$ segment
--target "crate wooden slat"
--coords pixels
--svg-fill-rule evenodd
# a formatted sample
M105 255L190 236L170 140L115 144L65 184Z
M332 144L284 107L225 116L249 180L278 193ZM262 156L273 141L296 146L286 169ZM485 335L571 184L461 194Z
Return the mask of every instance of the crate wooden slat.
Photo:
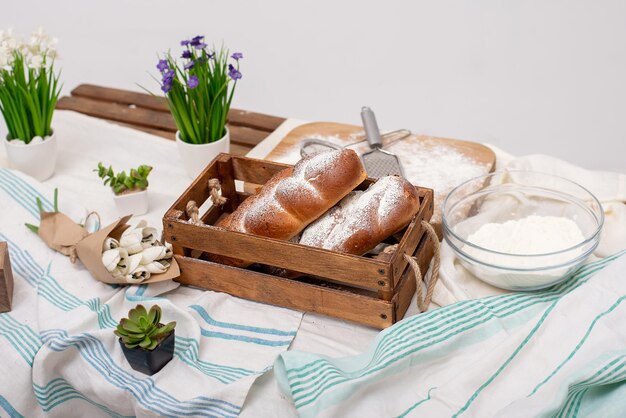
M71 96L62 97L57 104L58 109L76 111L91 116L111 121L124 126L130 127L168 139L174 140L176 129L175 124L163 97L154 96L147 94L86 84L82 84L72 90ZM231 137L231 153L238 155L244 155L276 129L285 119L283 118L235 109L230 109L228 119L228 125Z
M320 313L380 328L388 326L402 318L415 290L414 278L404 258L403 254L416 255L423 272L427 270L433 250L421 225L421 220L429 220L432 215L432 190L419 188L420 206L418 213L404 231L397 250L389 262L368 257L351 255L258 236L230 231L212 226L220 217L236 208L250 193L235 192L234 180L263 184L287 165L225 154L220 154L170 208L163 219L164 239L173 244L175 254L181 268L181 276L177 280L184 284L222 292L258 301L300 310ZM201 216L206 225L197 225L189 222L185 213L187 202L194 199L200 207L209 197L207 183L210 178L219 178L222 185L222 192L229 202L221 208L214 205ZM199 259L200 254L210 254L241 259L253 263L253 267L245 269ZM263 265L281 268L302 273L303 277L293 279L271 274L261 269ZM359 188L365 188L374 181L368 179Z

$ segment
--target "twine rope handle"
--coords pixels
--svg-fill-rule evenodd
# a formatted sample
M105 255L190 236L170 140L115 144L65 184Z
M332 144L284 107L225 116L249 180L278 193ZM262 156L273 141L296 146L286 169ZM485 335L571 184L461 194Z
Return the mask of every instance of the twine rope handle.
M213 204L221 206L227 202L227 197L222 196L221 189L221 185L219 179L215 178L208 179L208 187Z
M186 206L185 211L191 223L196 224L202 224L202 222L199 217L199 210L195 201L191 200L186 204Z
M75 264L77 260L77 253L76 246L74 245L70 247L69 248L69 257L71 264Z
M95 211L91 211L85 218L85 225L80 225L83 226L83 238L87 237L90 233L86 228L86 222L89 217L93 215L98 218L97 224L99 228L91 233L97 232L100 228L101 223L101 219L99 213ZM67 255L64 250L60 253L66 254L69 258L71 264L75 264L78 258L76 245L70 245L67 250Z
M416 258L404 253L404 257L411 267L413 271L416 282L416 292L417 306L421 313L428 310L436 284L439 278L439 272L441 259L440 256L440 245L438 237L434 229L430 223L422 220L421 225L424 228L429 240L432 241L434 248L433 259L433 263L430 280L427 284L425 283L418 263ZM422 283L426 284L426 293L423 297Z
M227 197L222 196L221 189L221 185L219 179L215 178L208 179L208 187L211 199L214 205L224 205L227 201ZM203 224L199 216L199 209L196 202L191 200L186 204L185 211L191 223L196 224Z

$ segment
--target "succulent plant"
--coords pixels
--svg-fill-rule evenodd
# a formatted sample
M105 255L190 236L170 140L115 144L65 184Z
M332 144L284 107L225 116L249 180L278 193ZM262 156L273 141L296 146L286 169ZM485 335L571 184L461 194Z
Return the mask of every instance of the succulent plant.
M165 325L160 324L161 314L161 308L157 305L152 306L148 312L143 305L139 304L135 308L130 310L128 314L128 318L121 319L114 333L121 338L125 346L129 348L134 348L139 347L150 351L157 347L162 340L175 328L177 322L173 321Z
M129 174L127 175L125 171L121 171L116 174L113 170L112 166L106 167L100 162L97 169L92 170L98 173L98 175L103 181L105 185L109 185L116 196L126 191L141 190L145 190L149 184L147 179L152 169L152 166L140 165L139 167L131 169Z

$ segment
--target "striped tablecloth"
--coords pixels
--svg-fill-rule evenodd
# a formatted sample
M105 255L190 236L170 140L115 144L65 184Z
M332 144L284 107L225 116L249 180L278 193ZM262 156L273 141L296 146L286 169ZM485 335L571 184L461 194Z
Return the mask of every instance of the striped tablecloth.
M578 416L623 417L626 413L626 250L582 267L571 280L548 290L524 294L518 293L463 301L406 319L380 333L368 350L360 355L336 359L303 352L291 351L280 355L275 367L275 373L282 388L292 399L301 416L354 417L386 416L445 417L519 417Z
M301 313L242 300L223 294L181 287L172 282L127 287L113 286L96 281L79 263L72 265L67 258L47 248L41 240L24 226L24 222L37 223L39 213L34 199L40 197L46 210L51 210L52 189L9 169L0 169L0 240L8 241L15 282L13 311L0 315L0 416L32 417L43 416L73 417L124 416L237 416L253 382L270 368L277 355L289 347L301 322ZM177 321L175 357L162 371L150 378L130 368L113 333L116 322L138 303L149 306L157 302L163 309L163 319ZM81 206L73 204L60 190L61 211L72 214L86 214Z

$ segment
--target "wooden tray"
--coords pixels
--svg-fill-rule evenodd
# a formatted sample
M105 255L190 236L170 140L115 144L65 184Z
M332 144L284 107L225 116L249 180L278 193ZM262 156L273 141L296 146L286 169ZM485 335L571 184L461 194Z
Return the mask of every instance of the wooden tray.
M86 84L82 84L71 90L71 96L61 97L57 104L57 109L76 111L94 117L110 121L168 139L173 140L177 129L164 97L150 95L131 91ZM284 122L283 118L231 108L228 115L228 125L231 139L230 152L237 155L244 155L257 145Z
M433 195L431 189L417 188L420 196L420 209L412 221L401 233L397 249L388 262L362 256L355 256L264 237L230 231L212 226L225 214L233 210L251 194L235 190L235 180L263 185L276 173L288 167L288 165L224 154L220 154L191 185L167 212L163 219L164 239L173 244L175 256L181 269L181 275L177 280L184 284L227 293L252 300L299 310L320 313L382 329L402 319L415 291L415 281L403 254L417 257L421 270L426 273L432 254L432 246L421 225L421 221L431 219L433 208ZM192 199L200 206L209 199L208 181L213 177L221 181L222 193L228 200L224 207L212 206L201 216L204 226L190 223L185 211L186 204ZM244 269L211 262L191 255L205 253L234 257L255 263L251 268ZM262 271L260 265L271 266L301 272L305 276L295 279L285 278ZM367 179L357 189L366 189L375 180Z

